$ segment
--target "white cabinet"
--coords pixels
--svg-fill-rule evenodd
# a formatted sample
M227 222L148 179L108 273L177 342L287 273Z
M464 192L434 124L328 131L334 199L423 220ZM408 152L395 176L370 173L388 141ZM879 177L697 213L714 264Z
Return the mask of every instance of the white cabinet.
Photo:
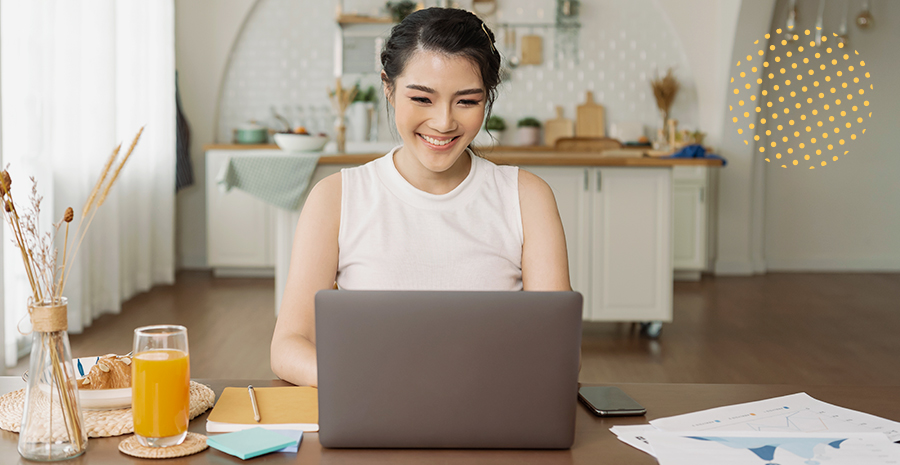
M523 167L546 180L553 190L566 234L571 282L574 289L585 296L584 319L598 321L672 321L672 195L671 172L668 167L658 168Z
M208 264L217 276L274 276L275 252L274 236L275 208L238 189L232 189L225 194L219 190L216 179L220 170L234 151L211 150L206 152L207 244ZM241 151L240 156L254 155L255 151Z
M692 185L675 185L674 190L674 264L676 269L693 269L700 270L705 266L706 256L705 250L706 236L705 225L706 221L705 208L705 187Z
M709 238L713 237L711 216L713 210L711 206L713 177L717 171L705 166L675 166L673 172L674 196L673 194L674 212L674 265L676 279L696 280L700 278L700 273L707 270L711 255L711 246Z
M523 168L542 178L552 188L557 204L566 237L570 283L573 289L584 296L583 319L590 319L590 241L590 210L589 169L585 168L533 166Z

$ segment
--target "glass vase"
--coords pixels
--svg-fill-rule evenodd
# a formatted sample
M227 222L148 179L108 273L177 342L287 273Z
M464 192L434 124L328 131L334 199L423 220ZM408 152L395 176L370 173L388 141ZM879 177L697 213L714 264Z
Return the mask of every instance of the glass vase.
M33 337L23 415L19 431L18 452L26 459L38 461L56 461L77 457L85 452L87 445L87 434L80 405L67 329L67 298L36 303L29 297L28 305L33 327Z

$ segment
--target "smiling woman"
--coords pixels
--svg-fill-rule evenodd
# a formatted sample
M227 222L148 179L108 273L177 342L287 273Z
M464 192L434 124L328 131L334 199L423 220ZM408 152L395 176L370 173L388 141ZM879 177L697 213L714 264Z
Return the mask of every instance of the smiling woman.
M495 50L493 33L473 14L459 9L429 8L411 14L393 29L381 55L383 90L395 116L396 130L404 143L376 161L342 171L319 182L308 195L296 229L289 272L271 348L272 369L279 377L297 384L317 385L314 293L335 286L350 290L570 290L565 238L552 190L539 177L512 166L498 166L476 155L469 147L493 104L499 82L500 54Z

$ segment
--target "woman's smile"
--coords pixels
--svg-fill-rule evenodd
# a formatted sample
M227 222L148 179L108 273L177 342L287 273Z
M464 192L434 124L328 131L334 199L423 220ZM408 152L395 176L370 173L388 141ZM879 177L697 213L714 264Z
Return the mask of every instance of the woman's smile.
M419 133L417 133L420 139L424 141L426 146L433 150L442 151L451 149L455 144L457 140L459 140L460 136L447 137L445 136L431 136Z

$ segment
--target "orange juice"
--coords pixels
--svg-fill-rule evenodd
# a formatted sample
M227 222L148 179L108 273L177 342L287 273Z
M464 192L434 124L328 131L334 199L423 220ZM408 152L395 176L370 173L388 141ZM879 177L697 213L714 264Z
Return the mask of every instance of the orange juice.
M179 435L187 430L189 413L190 372L189 367L189 355L182 351L169 349L159 349L137 353L132 358L133 420L135 433L146 438L159 438Z

